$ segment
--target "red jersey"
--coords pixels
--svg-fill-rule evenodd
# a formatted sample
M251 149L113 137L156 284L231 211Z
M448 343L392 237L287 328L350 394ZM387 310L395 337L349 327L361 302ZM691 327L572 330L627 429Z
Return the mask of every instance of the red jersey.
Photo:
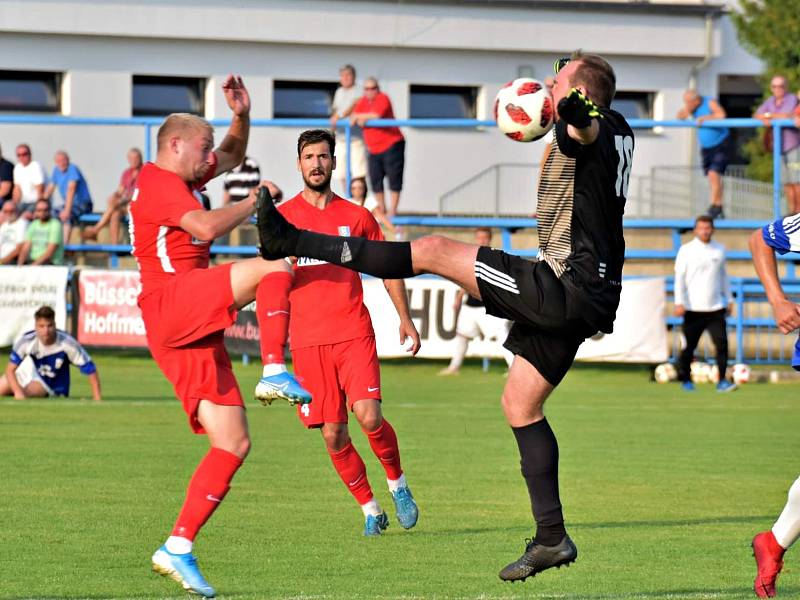
M371 154L379 154L384 152L396 143L404 138L398 127L363 127L363 137L367 148ZM371 102L366 96L362 96L353 109L353 113L376 113L380 119L395 119L391 103L387 95L379 91Z
M331 344L374 335L369 313L363 302L363 292L360 275L351 270L314 259L298 257L294 270L295 275L294 284L290 294L290 340L292 349ZM382 231L371 213L362 207L335 195L324 209L317 209L299 194L290 200L278 206L278 210L297 227L325 234L359 237L375 240L384 240Z
M215 175L217 155L213 154L212 165L205 180L193 188L188 185L175 173L165 170L149 162L143 166L138 176L130 205L129 228L133 255L136 259L140 270L142 288L140 298L155 290L175 276L193 269L208 267L210 242L196 239L180 227L180 219L189 211L203 209L202 201L197 190Z

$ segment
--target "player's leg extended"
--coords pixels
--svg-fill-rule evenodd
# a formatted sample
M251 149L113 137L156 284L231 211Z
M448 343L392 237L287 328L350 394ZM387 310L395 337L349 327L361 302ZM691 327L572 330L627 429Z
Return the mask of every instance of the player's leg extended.
M783 556L786 550L794 544L800 537L800 477L793 484L789 490L787 502L781 514L770 531L761 532L754 537L752 545L757 565L757 573L754 584L754 589L757 596L761 598L772 597L776 594L775 586L777 577L783 567Z
M527 485L537 528L536 535L527 545L523 555L500 572L500 578L509 581L522 580L546 569L574 562L577 556L577 549L565 531L558 486L558 443L542 411L543 404L554 388L529 361L520 356L515 356L502 397L503 408L507 421L511 426L519 448L522 473Z
M236 304L240 308L256 299L256 314L260 331L260 344L263 368L262 376L255 389L255 397L266 405L278 398L283 398L291 404L306 403L311 402L311 396L285 368L284 351L288 334L289 312L288 296L292 286L293 276L289 264L283 260L266 262L256 258L234 263L231 268L231 284Z
M153 569L163 575L171 577L188 590L206 597L213 597L215 592L202 575L192 552L193 541L200 529L215 511L230 489L230 483L251 448L244 407L217 405L203 399L198 406L197 418L208 434L211 448L196 469L189 484L184 504L167 541L153 556Z
M259 194L257 213L261 256L269 260L290 256L302 256L322 260L384 279L402 279L426 272L440 275L455 282L476 297L480 297L474 273L474 264L479 246L466 244L438 236L430 236L416 240L412 243L376 241L359 238L326 235L298 229L288 222L263 195Z
M364 536L370 536L380 535L388 526L388 518L375 499L367 477L366 466L351 441L346 423L324 423L321 430L332 464L343 482L360 506L364 515L365 523Z
M353 402L353 411L363 431L367 437L374 454L378 458L385 470L388 486L394 502L398 521L404 529L410 529L416 525L419 512L408 485L401 464L399 446L396 433L391 424L382 416L380 401L373 399L366 399Z

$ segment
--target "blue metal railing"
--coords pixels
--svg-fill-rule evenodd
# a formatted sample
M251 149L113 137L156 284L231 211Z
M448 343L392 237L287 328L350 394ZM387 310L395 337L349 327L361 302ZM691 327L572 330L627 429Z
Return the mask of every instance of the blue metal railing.
M153 128L161 124L162 118L135 117L131 118L91 118L30 115L0 115L0 124L142 126L144 135L144 156L147 161L153 158L152 142ZM536 249L513 249L512 232L519 229L536 227L536 219L493 219L421 217L396 217L395 224L437 227L474 227L482 225L500 229L504 250L523 256L535 255ZM624 225L630 229L672 229L672 248L665 250L643 249L627 249L626 258L644 260L673 259L680 244L680 232L692 228L694 222L687 220L627 220ZM489 128L497 126L494 121L486 120L458 119L452 120L438 119L382 120L369 121L368 126L381 127L395 126L417 128ZM737 343L737 356L741 351L745 327L775 326L771 319L748 319L744 318L743 303L747 294L763 294L763 288L746 280L736 280L738 309L734 319ZM771 122L774 130L773 165L773 212L776 219L780 216L782 151L782 128L794 126L789 119ZM118 266L118 257L130 253L128 245L76 244L68 245L66 249L75 252L102 252L109 255L112 268ZM251 121L251 127L330 127L327 119L255 119ZM628 122L635 129L672 128L696 128L694 121L633 119ZM703 127L731 127L752 128L764 126L759 119L725 119L703 123ZM336 126L345 134L346 185L349 190L351 169L350 144L352 131L349 122L341 120ZM211 253L238 256L255 256L255 247L212 246ZM715 224L717 229L740 229L753 230L764 224L760 222L722 220ZM786 263L788 279L794 279L794 261L799 258L795 255L787 255L778 258ZM728 257L732 259L749 259L749 253L745 251L728 251ZM231 121L224 119L211 120L213 126L227 126ZM84 218L86 222L96 221L99 217L95 215ZM800 292L800 287L789 287L790 293ZM674 324L674 320L669 316L667 324Z
M144 131L144 160L151 160L153 155L152 142L152 129L160 125L164 119L157 117L105 118L93 118L35 115L0 115L0 124L65 125L142 126ZM425 129L430 128L470 129L475 128L493 128L497 124L491 120L463 119L378 119L367 122L370 127L388 127L393 126ZM772 121L774 143L773 148L773 213L775 218L780 217L782 146L782 128L795 126L790 119ZM251 127L291 127L295 128L312 127L330 127L330 122L326 119L252 119ZM630 119L628 122L633 129L678 128L698 128L697 123L689 120L668 120ZM729 127L740 128L755 128L764 126L760 120L749 118L735 118L703 122L702 127L721 128ZM337 130L343 130L345 137L346 187L348 191L351 179L351 159L350 152L352 128L348 120L342 120L337 123ZM214 126L226 126L230 124L230 119L214 119L209 122Z

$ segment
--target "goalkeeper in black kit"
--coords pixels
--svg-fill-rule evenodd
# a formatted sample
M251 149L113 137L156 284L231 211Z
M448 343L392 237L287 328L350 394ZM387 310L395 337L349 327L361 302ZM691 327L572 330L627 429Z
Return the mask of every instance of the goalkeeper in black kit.
M529 492L536 529L520 557L499 571L500 578L509 581L523 580L544 570L575 562L578 550L566 531L559 492L558 475L559 450L556 438L543 412L543 404L571 367L580 344L598 331L611 333L620 297L624 253L623 218L634 147L634 133L621 115L609 107L615 92L615 73L601 56L576 52L568 59L559 59L552 93L557 109L554 143L542 171L537 212L540 251L536 261L529 261L494 249L467 244L438 236L427 236L411 242L381 242L358 238L330 236L297 229L282 218L269 200L260 202L257 209L261 256L269 260L290 256L314 258L385 279L400 279L430 272L449 279L486 304L487 313L514 321L505 345L515 356L500 402L519 447L521 470Z

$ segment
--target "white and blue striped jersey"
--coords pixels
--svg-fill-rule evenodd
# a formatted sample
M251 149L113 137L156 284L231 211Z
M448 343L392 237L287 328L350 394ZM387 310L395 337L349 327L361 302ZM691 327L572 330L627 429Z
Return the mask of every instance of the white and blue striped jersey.
M800 252L800 213L774 221L763 227L762 232L762 236L766 244L772 248L781 255L790 252Z
M55 395L68 396L70 383L69 367L70 363L78 366L82 374L89 375L96 372L96 368L89 355L77 340L65 332L57 329L55 342L51 345L44 345L33 330L22 335L15 343L10 354L10 361L18 366L26 357L30 356L39 374Z

